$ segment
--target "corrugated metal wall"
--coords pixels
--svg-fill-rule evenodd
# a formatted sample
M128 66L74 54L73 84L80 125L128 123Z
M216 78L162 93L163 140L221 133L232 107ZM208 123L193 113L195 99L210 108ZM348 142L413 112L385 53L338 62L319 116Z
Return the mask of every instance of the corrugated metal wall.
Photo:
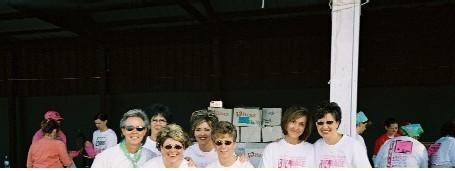
M15 45L7 48L0 54L2 66L9 65L7 58L12 53L14 78L31 80L20 80L13 82L19 96L55 95L96 94L101 92L114 93L169 91L213 91L263 89L293 89L307 87L325 87L329 78L330 58L330 16L322 15L305 17L238 23L228 23L219 26L218 31L210 30L205 26L153 32L142 31L113 35L95 43L94 41L67 39L63 40L46 40ZM359 85L368 87L395 86L428 86L451 85L455 84L454 24L451 20L453 6L445 8L414 8L382 12L363 10L361 25ZM5 69L1 69L2 77L8 77ZM5 78L0 85L5 92ZM107 81L102 80L107 75Z

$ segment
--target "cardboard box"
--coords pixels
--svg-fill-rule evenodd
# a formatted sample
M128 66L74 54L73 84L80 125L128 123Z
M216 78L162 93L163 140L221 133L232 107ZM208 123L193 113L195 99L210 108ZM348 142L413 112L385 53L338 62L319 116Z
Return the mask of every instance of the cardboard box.
M261 126L262 118L262 112L257 108L234 108L233 113L233 121L232 123L236 126Z
M246 143L237 142L236 144L235 153L237 156L245 154Z
M215 108L222 108L223 106L223 105L222 101L211 101L209 105L210 107Z
M262 159L264 148L269 144L267 143L247 143L245 149L245 153L249 159L249 161L254 167L258 168L262 161Z
M214 111L216 116L217 116L219 121L225 121L233 123L232 122L233 115L233 111L232 109L218 108L214 108L208 107L208 110L210 110Z
M270 127L263 127L261 131L262 135L262 142L270 142L275 141L284 137L284 134L282 132L281 126L272 126Z
M237 137L236 138L236 142L240 142L240 135L241 137L240 127L236 127Z
M251 126L249 127L240 127L240 131L241 135L240 138L240 142L261 142L261 127L257 126Z
M282 109L280 108L262 108L262 125L263 127L270 126L276 126L280 125L281 121L282 113Z

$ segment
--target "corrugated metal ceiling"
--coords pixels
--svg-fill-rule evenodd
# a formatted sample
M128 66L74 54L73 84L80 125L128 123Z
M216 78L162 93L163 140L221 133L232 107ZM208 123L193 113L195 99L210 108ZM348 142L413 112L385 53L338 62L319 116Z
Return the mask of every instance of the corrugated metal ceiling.
M219 23L243 20L254 20L268 18L278 18L289 17L314 13L330 13L329 0L0 0L0 39L6 39L14 41L37 39L71 37L97 35L134 29L160 28ZM379 0L369 4L370 6L381 5L397 5L418 3L453 3L453 0L401 0L400 2L387 0Z

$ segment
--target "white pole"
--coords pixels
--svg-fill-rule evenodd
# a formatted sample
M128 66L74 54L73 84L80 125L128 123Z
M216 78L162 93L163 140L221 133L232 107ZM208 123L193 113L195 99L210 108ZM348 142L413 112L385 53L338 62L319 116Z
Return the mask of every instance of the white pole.
M342 121L338 132L348 135L355 135L355 117L357 105L358 61L359 34L360 12L360 0L333 0L332 9L332 27L331 62L330 89L330 101L338 103L342 110Z

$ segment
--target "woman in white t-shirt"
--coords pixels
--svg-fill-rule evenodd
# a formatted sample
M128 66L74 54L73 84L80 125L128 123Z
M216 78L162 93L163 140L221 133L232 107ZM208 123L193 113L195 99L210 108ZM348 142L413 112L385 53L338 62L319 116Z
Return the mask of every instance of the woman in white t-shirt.
M139 109L132 109L125 113L122 118L120 122L120 126L122 134L124 138L118 145L112 147L105 150L96 156L91 168L135 168L140 167L147 161L154 157L152 152L146 149L142 148L142 141L147 131L148 121L149 121L147 117L143 111Z
M318 106L315 112L316 127L319 134L322 137L314 143L315 153L316 167L323 168L344 168L348 167L355 168L371 168L365 148L355 139L345 135L338 133L338 129L341 122L341 109L336 102L331 102L329 103L325 103Z
M193 135L197 143L189 147L185 151L185 157L190 157L193 162L195 163L196 167L201 168L205 168L209 164L218 160L217 154L215 150L213 142L211 138L213 126L218 122L218 119L214 112L209 110L199 110L194 112L193 111L190 121Z
M215 149L217 153L218 159L207 166L207 168L253 168L253 166L250 162L246 161L242 161L235 153L237 132L235 127L232 123L224 121L219 121L215 126L212 133L211 139L215 145Z
M155 104L150 107L145 110L145 111L148 115L150 119L150 136L147 137L145 143L143 147L151 151L157 155L158 156L162 155L161 154L158 149L156 143L157 136L160 129L166 126L167 124L172 123L172 116L168 107L164 105L160 104Z
M107 126L108 119L108 115L104 113L97 113L94 118L94 122L96 127L97 127L97 130L93 132L93 135L92 140L96 154L98 154L110 147L115 146L117 143L117 136L115 132Z
M266 168L294 168L311 167L315 167L314 153L314 149L313 144L306 142L307 139L311 133L312 123L310 113L305 107L294 106L289 108L285 111L283 116L281 120L281 125L282 131L285 136L285 138L267 145L263 152L262 160L260 166Z
M431 167L438 167L455 168L455 119L451 119L453 120L446 122L441 129L441 133L442 137L435 142L435 144L431 145L429 149L431 165Z
M402 136L395 137L386 141L381 147L374 161L374 166L381 168L428 168L428 154L426 149L424 145L417 140L421 133L423 133L423 129L421 128L420 124L411 124L400 127Z
M179 125L174 124L170 124L162 128L161 128L157 135L157 147L159 147L159 151L161 152L161 156L158 156L146 162L143 166L145 168L185 168L192 167L187 160L186 161L183 157L184 150L190 145L190 142L188 136Z

